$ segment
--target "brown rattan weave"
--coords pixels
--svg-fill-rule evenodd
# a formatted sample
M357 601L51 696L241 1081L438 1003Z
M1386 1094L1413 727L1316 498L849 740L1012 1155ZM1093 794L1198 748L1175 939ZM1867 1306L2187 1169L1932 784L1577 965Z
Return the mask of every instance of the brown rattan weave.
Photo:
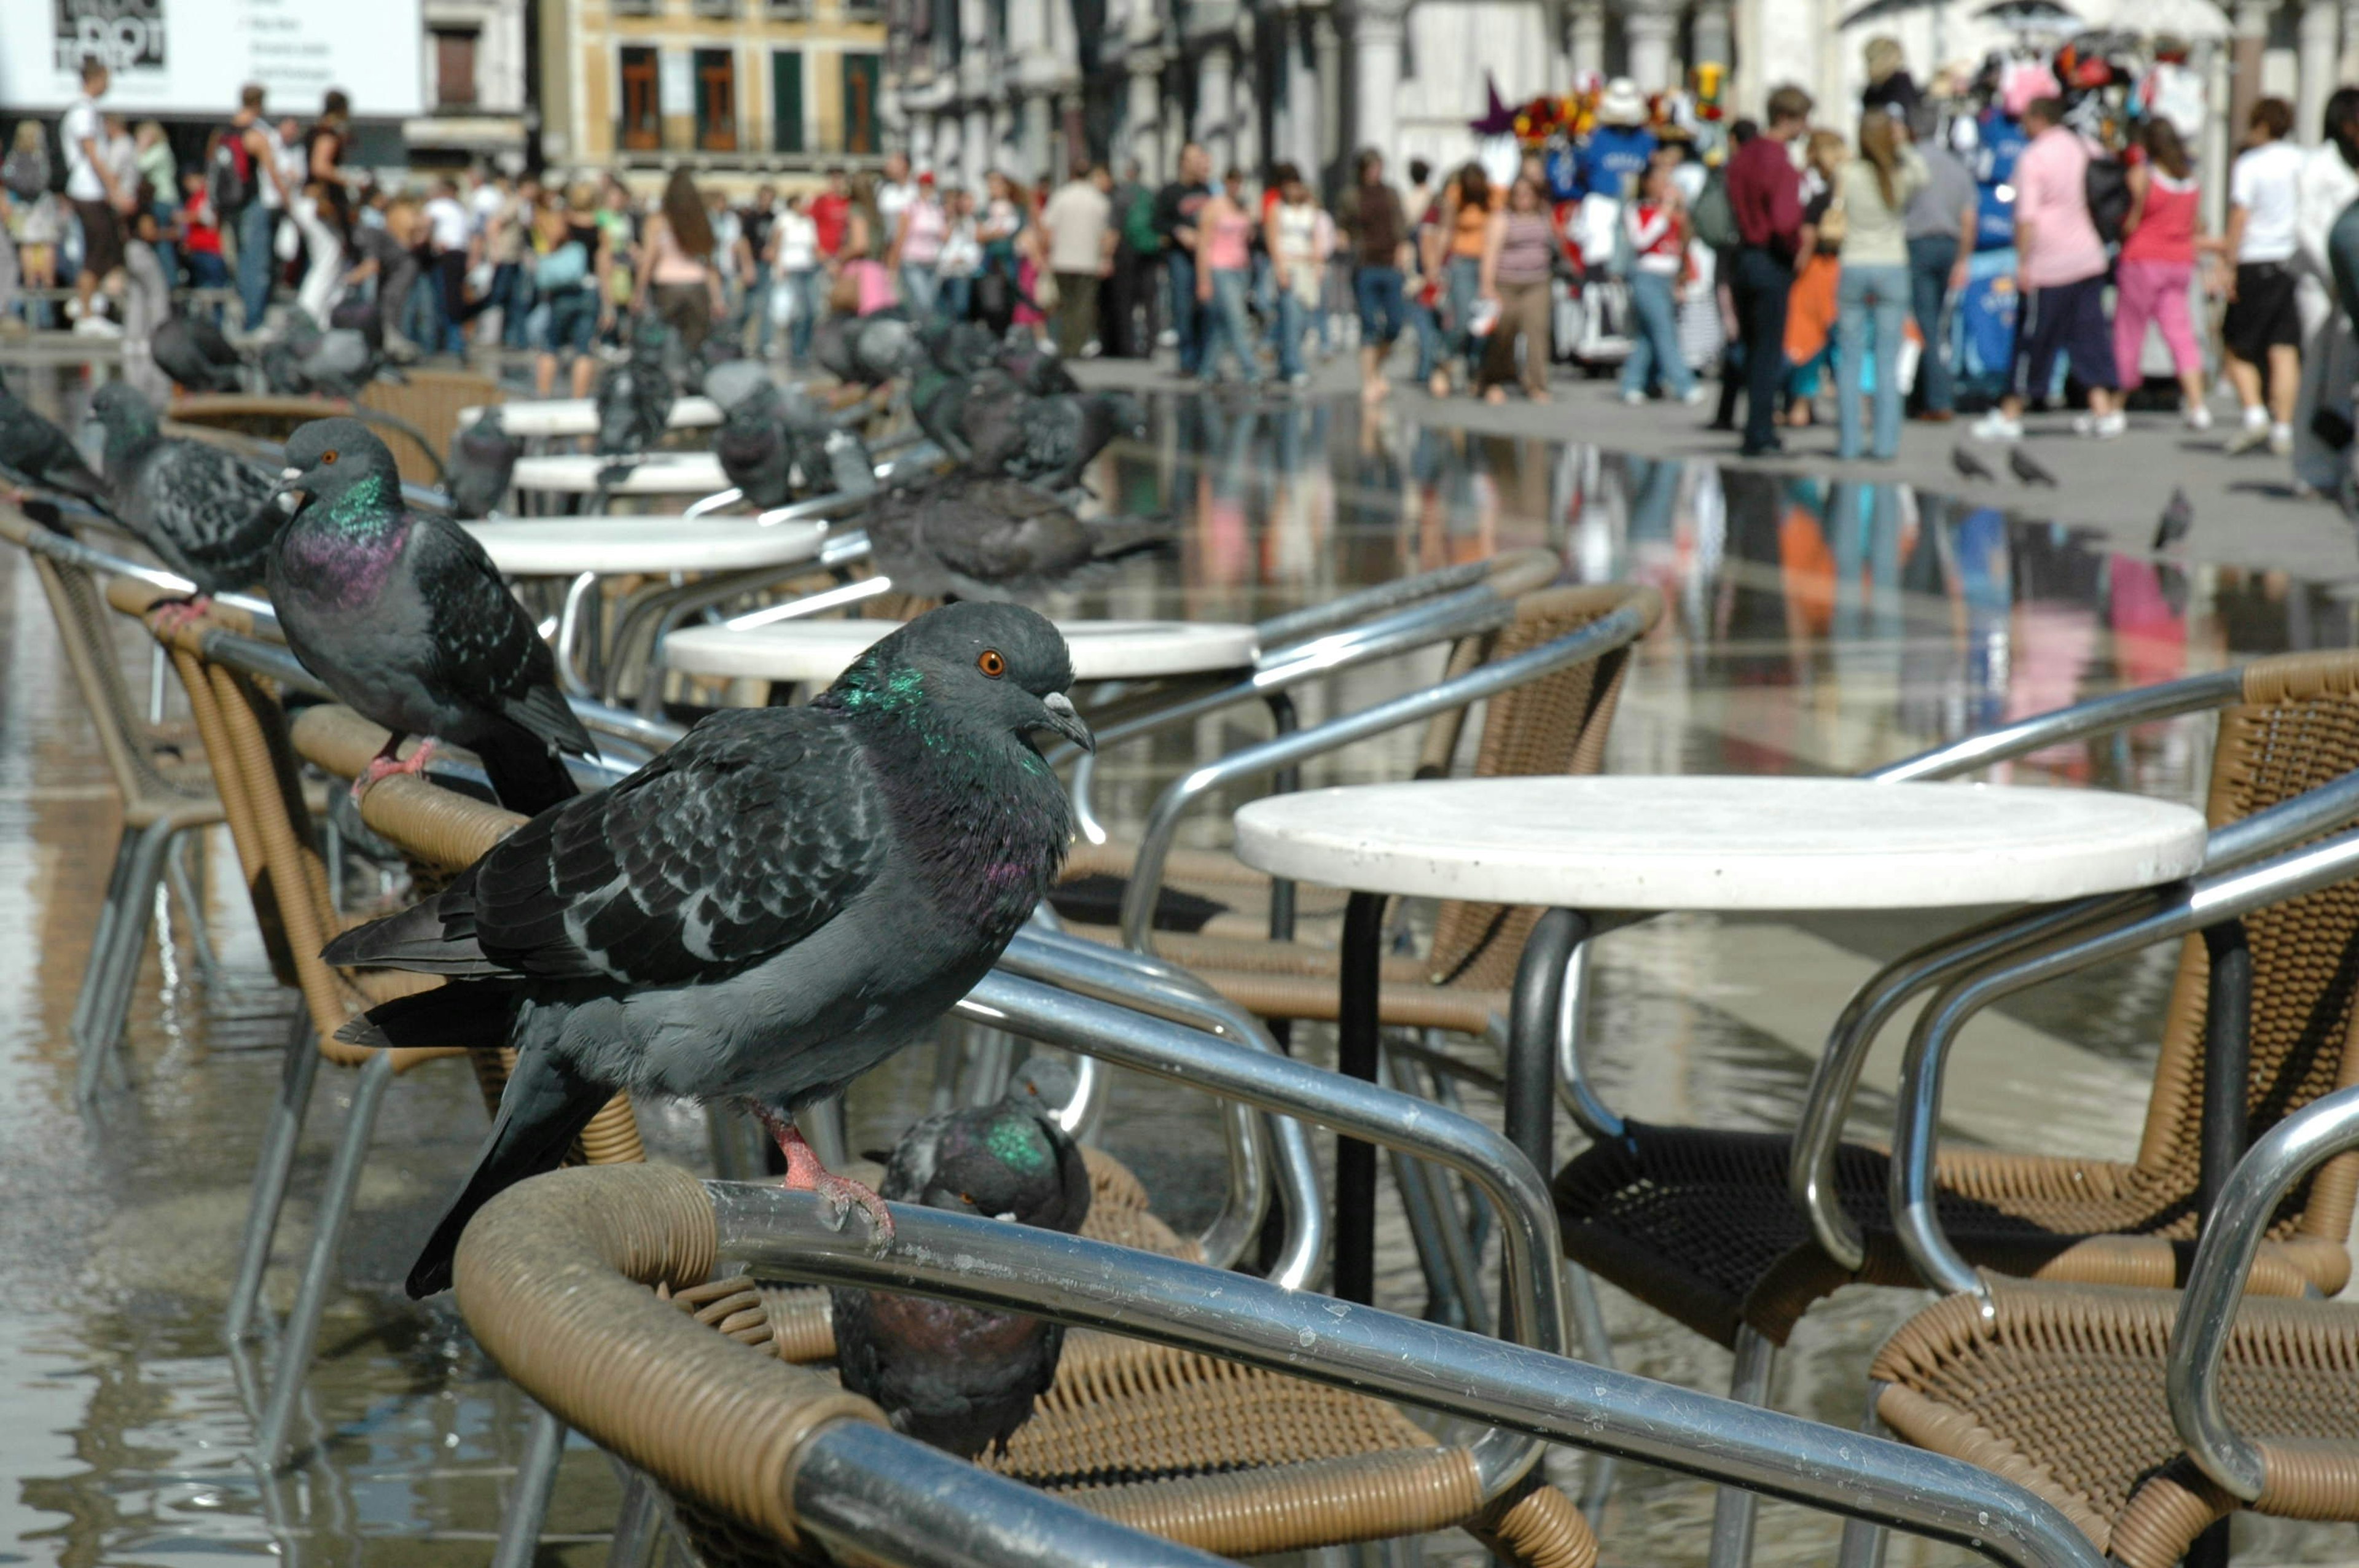
M1779 1344L1810 1303L1853 1277L1817 1248L1785 1189L1791 1145L1784 1136L1631 1124L1625 1141L1593 1146L1561 1170L1554 1184L1568 1254L1701 1333L1730 1345L1742 1323ZM2206 960L2200 939L2183 946L2137 1156L2131 1162L1949 1150L1939 1157L1940 1211L1950 1238L1977 1265L2049 1279L2155 1286L2175 1283L2191 1258L2200 1154ZM2247 916L2254 970L2247 1105L2251 1137L2333 1087L2359 1081L2359 1054L2349 1049L2359 968L2359 885L2341 884ZM2359 655L2337 653L2265 659L2246 670L2242 702L2222 712L2207 815L2216 827L2331 781L2359 764ZM2281 1210L2251 1284L2262 1293L2337 1292L2349 1279L2348 1237L2359 1158L2346 1155L2324 1166ZM1885 1154L1846 1144L1837 1157L1837 1195L1868 1241L1862 1279L1896 1285L1916 1282L1887 1217Z
M2165 1357L2179 1300L2174 1292L2095 1285L2060 1285L1986 1276L1995 1313L1986 1321L1971 1294L1939 1302L1897 1329L1874 1362L1878 1416L1905 1440L1979 1465L2037 1492L2063 1510L2102 1549L2133 1568L2169 1568L2205 1528L2237 1505L2189 1461L2173 1430L2164 1394ZM2359 1309L2329 1302L2247 1300L2239 1314L2221 1375L2228 1418L2262 1450L2267 1479L2257 1511L2312 1520L2359 1520Z

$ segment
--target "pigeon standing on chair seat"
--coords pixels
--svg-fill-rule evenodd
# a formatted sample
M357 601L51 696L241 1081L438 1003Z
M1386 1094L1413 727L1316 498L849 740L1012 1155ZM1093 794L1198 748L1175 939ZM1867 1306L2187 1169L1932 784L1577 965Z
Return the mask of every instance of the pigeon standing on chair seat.
M150 350L155 362L175 384L191 392L205 394L235 394L243 388L242 361L210 318L187 316L175 312L168 315L153 334Z
M448 468L448 489L454 516L463 519L484 518L499 508L508 494L515 465L524 453L524 442L506 432L498 405L491 405L456 436L452 442Z
M385 749L353 786L356 795L385 774L422 769L437 739L469 748L481 759L501 805L529 816L578 794L562 757L594 754L595 748L557 687L554 656L476 540L454 521L403 507L397 468L389 449L358 420L342 417L306 423L288 439L281 492L300 501L269 554L268 588L286 640L301 663L348 707L392 732ZM407 763L395 759L407 735L427 738Z
M71 497L111 516L114 502L103 479L89 466L66 433L0 385L0 476L15 486Z
M833 1331L843 1387L884 1408L895 1429L964 1459L991 1448L1002 1453L1055 1378L1064 1336L1062 1325L1030 1317L890 1292L836 1288L831 1291ZM1034 1058L1020 1070L1006 1097L993 1106L943 1113L917 1123L897 1142L878 1192L884 1198L1074 1234L1086 1217L1092 1195L1081 1151L1049 1112L1072 1094L1073 1074L1054 1059Z
M451 984L375 1008L344 1034L365 1044L508 1044L519 1054L476 1168L427 1243L408 1280L413 1296L444 1290L467 1218L500 1189L558 1164L572 1139L616 1089L746 1104L769 1126L788 1158L788 1185L867 1207L881 1238L891 1220L872 1192L824 1172L788 1119L799 1106L840 1088L923 1032L981 979L1056 877L1072 834L1065 792L1037 750L1037 734L1092 743L1064 691L1073 677L1065 642L1044 619L1013 605L953 605L916 619L866 650L829 689L806 706L723 710L627 779L536 816L419 906L340 936L326 951L331 963L447 975Z
M103 429L102 461L116 519L174 571L192 581L201 598L250 588L264 579L271 542L287 521L274 496L275 478L268 470L224 449L197 440L163 436L155 406L125 383L110 381L94 395L91 411Z

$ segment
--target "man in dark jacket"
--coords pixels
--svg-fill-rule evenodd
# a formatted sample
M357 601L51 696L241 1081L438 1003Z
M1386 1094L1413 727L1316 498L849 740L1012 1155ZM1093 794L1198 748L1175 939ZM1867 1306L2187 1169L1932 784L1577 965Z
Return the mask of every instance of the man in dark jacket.
M1747 417L1741 455L1754 458L1780 450L1775 419L1786 368L1784 343L1788 299L1793 282L1803 215L1799 174L1791 160L1788 145L1806 131L1813 102L1800 88L1788 84L1774 91L1767 103L1767 126L1731 159L1725 182L1729 203L1743 241L1737 252L1733 294L1745 349L1747 381Z
M1178 341L1179 369L1183 377L1199 374L1203 351L1202 308L1197 298L1195 258L1198 213L1210 198L1211 159L1205 148L1192 142L1181 148L1177 177L1157 194L1153 226L1162 242L1171 317Z

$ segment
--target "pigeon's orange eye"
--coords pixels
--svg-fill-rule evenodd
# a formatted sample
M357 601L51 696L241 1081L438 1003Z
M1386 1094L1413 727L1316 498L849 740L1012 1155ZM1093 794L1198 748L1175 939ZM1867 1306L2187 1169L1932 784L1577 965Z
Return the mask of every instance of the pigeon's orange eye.
M332 465L337 461L338 454L334 449L329 449L322 454L321 460L322 464Z
M978 669L988 677L997 679L1004 676L1006 666L1006 660L998 651L987 649L980 654L977 662Z
M974 1201L969 1194L962 1192L960 1196L961 1202L973 1207Z

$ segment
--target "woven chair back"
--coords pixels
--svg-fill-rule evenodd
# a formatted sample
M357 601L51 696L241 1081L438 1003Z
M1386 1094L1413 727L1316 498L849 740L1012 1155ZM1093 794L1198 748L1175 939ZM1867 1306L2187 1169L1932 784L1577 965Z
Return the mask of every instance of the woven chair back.
M2324 1093L2359 1081L2359 1054L2353 1047L2354 994L2359 994L2359 881L2343 882L2245 916L2253 970L2246 1101L2248 1134L2254 1139ZM2359 653L2336 652L2277 656L2247 666L2243 701L2221 713L2206 814L2213 827L2231 823L2334 780L2359 765ZM2182 948L2136 1163L2161 1193L2183 1198L2159 1234L2192 1237L2201 1161L2207 958L2201 938L2190 937ZM2272 1235L2300 1233L2340 1240L2348 1234L2359 1179L2359 1155L2345 1155L2326 1164L2290 1197Z
M1592 774L1600 772L1632 644L1518 686L1487 701L1473 766L1476 777ZM1609 585L1548 589L1519 596L1515 619L1506 627L1454 646L1447 673L1454 676L1570 634L1628 604L1643 605L1650 630L1660 613L1660 600L1651 589ZM1430 963L1432 981L1495 990L1508 986L1539 909L1446 900L1439 908ZM1445 776L1458 748L1467 713L1461 708L1436 719L1430 728L1418 777Z
M497 381L472 371L409 369L401 382L376 380L364 388L359 401L364 407L395 417L424 436L431 445L432 459L446 462L462 409L505 402L506 393ZM404 481L433 485L441 478L425 453L381 430L395 449Z
M126 818L136 821L151 816L159 806L186 804L192 796L173 784L156 764L152 731L131 695L111 633L114 622L106 611L101 589L92 571L30 549L27 553L49 605L73 676L97 730L103 754L122 795Z

